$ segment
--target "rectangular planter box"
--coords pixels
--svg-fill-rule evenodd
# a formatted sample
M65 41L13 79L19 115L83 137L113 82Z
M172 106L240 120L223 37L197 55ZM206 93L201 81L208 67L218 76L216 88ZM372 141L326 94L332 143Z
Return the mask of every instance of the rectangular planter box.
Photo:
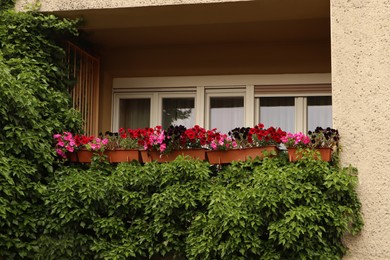
M158 151L148 151L142 150L140 151L142 160L142 162L146 163L154 161L160 162L170 162L176 159L179 155L188 156L195 159L202 160L202 161L206 159L206 154L205 156L206 151L203 149L187 149L185 150L174 150L170 153L161 155Z
M141 160L140 159L139 150L137 149L124 149L122 150L107 150L103 153L108 156L107 157L108 161L111 163L130 162L134 160L137 161Z
M91 163L92 157L93 157L93 153L92 151L84 150L80 150L76 152L77 160L77 162L84 163Z
M266 146L264 147L255 147L242 149L222 150L211 151L207 151L207 155L208 161L212 164L227 164L232 162L233 161L245 161L251 158L253 159L257 157L261 158L260 159L264 158L264 153L265 151L270 154L274 151L274 152L278 153L278 150L276 146Z

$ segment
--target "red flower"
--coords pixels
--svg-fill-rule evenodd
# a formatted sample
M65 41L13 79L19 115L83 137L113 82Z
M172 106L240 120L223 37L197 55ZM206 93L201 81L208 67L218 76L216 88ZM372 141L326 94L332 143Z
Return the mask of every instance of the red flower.
M193 140L195 139L195 135L194 131L193 131L190 129L189 129L185 131L185 133L188 139Z

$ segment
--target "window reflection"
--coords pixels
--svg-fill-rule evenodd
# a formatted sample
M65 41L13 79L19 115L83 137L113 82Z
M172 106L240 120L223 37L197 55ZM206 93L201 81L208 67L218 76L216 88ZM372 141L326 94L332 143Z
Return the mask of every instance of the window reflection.
M162 107L163 105L162 112L162 124L163 128L167 128L171 125L182 125L188 128L192 127L195 123L195 115L194 98L163 98Z

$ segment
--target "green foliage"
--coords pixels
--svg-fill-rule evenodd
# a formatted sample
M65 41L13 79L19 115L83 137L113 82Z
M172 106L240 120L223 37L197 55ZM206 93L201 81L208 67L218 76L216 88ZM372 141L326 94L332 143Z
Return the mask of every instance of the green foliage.
M2 10L6 10L14 7L15 1L16 0L1 0L0 3L0 11Z
M92 167L85 169L74 167L63 167L57 171L44 196L46 206L44 235L38 241L38 259L82 258L135 259L165 255L196 259L339 259L346 253L340 237L347 232L355 234L362 228L360 208L355 189L357 177L354 168L339 169L324 162L307 159L293 164L282 158L267 158L261 161L237 163L214 172L207 163L179 158L173 162L164 164L152 163L144 165L124 163L114 167Z
M53 171L54 162L56 157L52 147L52 137L55 132L80 129L81 121L79 114L71 108L70 97L68 93L68 84L64 50L58 47L59 37L76 33L75 23L59 19L53 16L40 14L35 12L17 13L9 8L13 5L13 1L1 1L0 10L0 182L0 257L7 259L33 257L38 248L37 241L44 227L42 194L45 190L47 178Z

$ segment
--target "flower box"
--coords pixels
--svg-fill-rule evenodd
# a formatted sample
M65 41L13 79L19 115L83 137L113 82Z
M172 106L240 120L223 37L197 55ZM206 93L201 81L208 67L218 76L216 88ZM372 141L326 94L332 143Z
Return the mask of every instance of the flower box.
M146 163L154 161L160 162L170 162L174 160L180 155L186 156L203 161L206 159L206 151L203 149L183 149L181 150L174 150L167 154L162 154L161 156L160 152L156 151L152 151L142 150L140 151L142 160L142 162Z
M77 152L68 152L66 155L68 161L71 162L78 162Z
M91 163L91 162L93 155L93 151L85 150L87 149L81 149L83 150L79 150L76 152L77 158L77 162L84 163Z
M108 156L107 157L108 161L111 163L130 162L134 160L139 161L140 159L139 150L137 149L119 149L117 150L107 150L103 153Z
M256 147L240 149L222 150L207 151L207 155L208 161L212 164L227 164L233 161L245 161L251 158L253 159L257 157L261 159L265 157L265 152L270 154L279 152L276 146L266 146L264 147Z
M316 160L320 159L327 162L331 161L332 148L316 148L316 149L312 149L315 151L314 158ZM302 157L302 151L299 151L298 148L288 148L288 157L290 162L294 162L300 160ZM318 153L316 152L319 152L320 156L320 158L318 158Z

